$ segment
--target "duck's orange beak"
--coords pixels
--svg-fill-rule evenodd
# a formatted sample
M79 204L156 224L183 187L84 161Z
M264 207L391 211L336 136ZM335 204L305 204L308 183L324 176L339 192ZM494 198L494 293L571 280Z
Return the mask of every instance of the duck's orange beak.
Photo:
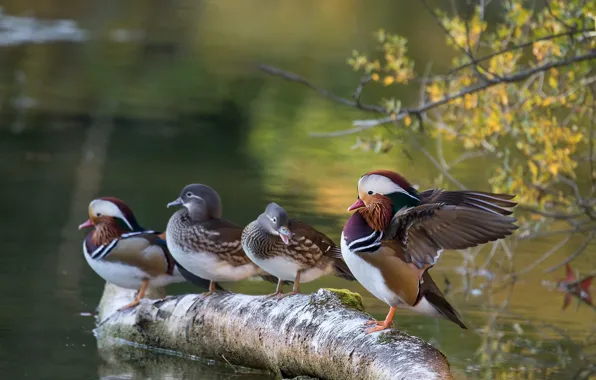
M84 228L92 227L93 225L93 223L91 219L88 219L88 220L78 226L79 231L80 230Z
M362 208L366 207L366 206L363 201L359 198L348 208L348 211L353 211Z

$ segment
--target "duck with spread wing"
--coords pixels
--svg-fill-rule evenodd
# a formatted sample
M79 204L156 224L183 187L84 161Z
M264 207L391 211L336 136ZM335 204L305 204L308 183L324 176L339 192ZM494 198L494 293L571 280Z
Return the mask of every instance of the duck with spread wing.
M346 223L341 236L341 248L344 259L356 279L373 295L391 307L385 321L369 321L374 326L368 329L368 333L384 330L392 326L394 314L397 307L408 309L430 316L448 319L461 327L466 328L457 312L444 297L428 272L436 263L444 249L464 249L504 238L518 228L511 210L517 204L511 200L515 195L499 194L476 191L448 191L437 189L418 192L400 174L387 170L376 170L363 175L358 182L358 198L347 211L355 211Z

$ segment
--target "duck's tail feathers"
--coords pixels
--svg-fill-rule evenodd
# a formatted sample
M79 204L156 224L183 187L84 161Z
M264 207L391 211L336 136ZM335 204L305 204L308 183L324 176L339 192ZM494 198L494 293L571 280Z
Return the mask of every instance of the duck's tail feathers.
M448 319L459 326L463 329L467 329L467 326L463 323L459 314L446 299L428 272L425 272L422 277L423 281L420 288L421 296L425 298L436 310L440 315Z
M346 280L353 281L357 280L356 279L345 262L342 258L334 258L333 261L333 265L334 271L336 276Z
M431 292L424 295L427 301L443 316L459 326L463 329L467 329L467 326L461 321L461 317L458 313L446 299L439 295Z

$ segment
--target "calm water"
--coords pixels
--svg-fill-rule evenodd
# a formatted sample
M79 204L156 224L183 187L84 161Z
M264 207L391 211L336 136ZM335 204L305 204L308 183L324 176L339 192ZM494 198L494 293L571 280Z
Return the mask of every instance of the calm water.
M163 230L171 212L165 207L186 183L203 182L217 188L223 199L225 217L240 224L253 220L270 200L282 204L293 216L309 222L338 241L360 174L380 166L397 170L424 188L433 185L437 174L428 162L404 145L384 155L349 150L356 138L313 139L307 133L348 128L352 119L369 116L329 103L310 91L255 71L254 63L265 62L297 71L323 86L349 97L358 79L344 62L354 48L370 49L371 32L380 26L410 37L412 55L421 62L435 61L435 68L443 67L450 59L438 29L434 28L423 10L406 1L229 1L118 2L114 1L7 1L0 15L0 204L3 238L0 242L0 371L5 379L122 379L139 378L170 379L254 379L266 376L220 363L191 360L127 348L117 352L98 352L92 331L94 319L84 315L93 311L101 295L103 283L84 262L80 247L83 236L76 226L85 219L88 200L101 195L118 196L130 204L143 226ZM497 327L507 345L488 371L480 371L483 329L492 316L487 295L478 286L467 299L456 291L450 299L472 329L463 331L453 324L405 313L398 314L396 325L433 343L448 356L455 374L461 378L520 376L571 378L579 357L577 345L591 327L595 316L588 308L561 310L562 296L543 287L541 279L558 280L564 274L543 275L540 269L525 276L516 286L507 312L499 317ZM382 318L387 308L358 285L333 278L325 278L301 287L306 292L322 287L345 287L362 293L368 312ZM461 286L462 254L449 252L432 272L440 287L447 277L455 290ZM453 172L462 183L488 191L486 180L492 164L479 160ZM548 238L519 246L516 264L520 269L544 253L558 239ZM272 291L270 284L246 281L227 285L234 291L258 294ZM578 246L574 240L545 263L545 267L559 261ZM169 294L195 291L191 285L181 284L169 288ZM405 101L417 98L416 87L401 94ZM567 331L567 342L549 326ZM70 20L56 25L34 20ZM506 292L499 292L494 299L503 300Z

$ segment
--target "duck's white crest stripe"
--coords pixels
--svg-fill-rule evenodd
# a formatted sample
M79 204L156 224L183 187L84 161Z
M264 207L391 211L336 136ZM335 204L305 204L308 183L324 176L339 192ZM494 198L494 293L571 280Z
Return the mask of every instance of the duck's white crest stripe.
M414 199L419 201L419 198L411 194L407 191L404 189L400 187L400 188L401 189L396 192L402 193L412 198L413 199Z

